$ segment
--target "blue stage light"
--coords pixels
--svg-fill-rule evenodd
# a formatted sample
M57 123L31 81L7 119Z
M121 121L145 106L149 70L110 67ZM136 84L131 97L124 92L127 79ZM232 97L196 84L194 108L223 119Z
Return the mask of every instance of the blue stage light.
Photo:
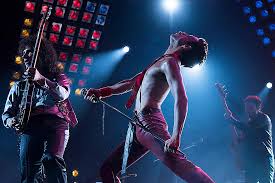
M128 53L130 50L131 49L127 46L125 46L124 48L123 46L123 51L124 53Z
M260 28L261 29L257 29L256 31L258 36L263 36L264 34L264 30Z
M95 24L99 25L104 26L106 21L106 16L100 15L98 15L96 20Z
M262 8L263 6L263 2L261 1L256 1L256 8Z
M250 16L249 19L250 23L255 23L257 19L256 20L256 16Z
M275 29L275 24L270 24L269 27L270 31L274 31Z
M272 53L272 57L275 58L275 50L273 50Z
M270 3L274 2L274 0L267 0L268 3Z
M110 7L109 5L102 4L100 5L99 14L107 15Z
M266 45L270 44L271 41L269 37L264 37L263 40L263 44Z
M267 88L270 89L272 88L272 83L270 82L269 81L266 85Z
M261 14L263 17L267 17L269 14L270 13L266 10L262 10Z
M86 11L94 13L96 8L96 5L98 4L88 1L85 9L86 9Z
M247 7L243 7L243 10L244 14L250 14L251 12L251 8L246 6Z

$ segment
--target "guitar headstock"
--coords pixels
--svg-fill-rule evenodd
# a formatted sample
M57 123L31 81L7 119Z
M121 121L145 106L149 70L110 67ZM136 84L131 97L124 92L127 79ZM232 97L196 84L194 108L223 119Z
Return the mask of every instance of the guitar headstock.
M225 85L223 85L220 83L215 83L216 88L217 88L219 93L221 96L221 97L225 99L227 97L228 93L228 91L226 89Z
M51 14L52 10L52 6L49 6L48 9L47 13L46 20L48 20Z
M44 5L42 8L42 13L43 15L42 20L48 20L51 14L52 8L52 6Z

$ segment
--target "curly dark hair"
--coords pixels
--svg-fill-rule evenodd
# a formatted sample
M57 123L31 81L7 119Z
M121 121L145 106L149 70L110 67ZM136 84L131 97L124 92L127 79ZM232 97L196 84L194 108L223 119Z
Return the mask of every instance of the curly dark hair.
M205 39L201 38L200 38L196 41L191 41L182 43L182 45L184 44L192 47L191 48L191 49L187 51L185 51L180 55L180 59L183 65L187 67L193 67L193 66L198 64L200 65L204 63L206 61L208 53L208 44Z
M60 74L61 71L58 69L57 64L57 55L55 50L51 42L44 38L43 38L41 42L38 58L36 67L41 73L42 74L51 78L51 77L55 77L56 75ZM27 45L28 46L32 48L34 48L36 40L36 35L32 35L28 37L23 39L19 42L18 54L22 56L23 54L24 48L25 50Z

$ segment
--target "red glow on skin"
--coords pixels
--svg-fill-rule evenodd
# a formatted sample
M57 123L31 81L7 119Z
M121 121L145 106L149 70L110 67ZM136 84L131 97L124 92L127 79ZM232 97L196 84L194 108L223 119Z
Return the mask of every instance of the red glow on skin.
M55 13L56 16L59 17L63 17L63 15L64 13L62 8L57 7Z
M71 11L69 17L70 15L70 19L73 20L77 20L78 16L78 13L75 11Z
M85 41L83 40L78 39L76 45L76 46L80 48L84 48L85 46Z

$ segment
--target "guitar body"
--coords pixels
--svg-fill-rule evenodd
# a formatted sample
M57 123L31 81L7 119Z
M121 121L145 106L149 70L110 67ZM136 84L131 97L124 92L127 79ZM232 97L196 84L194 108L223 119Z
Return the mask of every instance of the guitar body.
M33 84L28 81L26 81L25 85L24 89L25 88L22 98L22 100L20 106L19 112L17 118L20 125L21 126L17 129L16 129L18 134L22 134L25 130L26 128L30 117L32 105L32 102L34 90L34 84Z

